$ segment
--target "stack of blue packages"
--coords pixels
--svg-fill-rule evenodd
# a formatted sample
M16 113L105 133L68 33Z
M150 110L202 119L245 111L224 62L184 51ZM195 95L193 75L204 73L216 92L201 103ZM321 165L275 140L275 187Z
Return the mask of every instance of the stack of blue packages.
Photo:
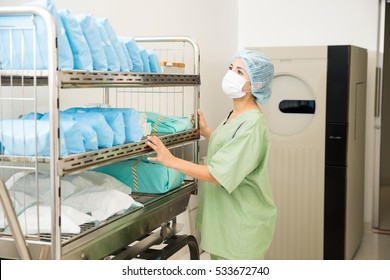
M101 18L97 19L98 24L105 28L106 31L109 39L110 40L115 51L119 59L120 65L120 71L125 72L127 72L131 70L127 61L127 58L125 54L122 46L119 40L118 39L114 29L107 18Z
M74 69L92 71L93 69L93 63L90 49L86 40L84 36L83 32L79 23L76 19L67 9L58 11L59 14L66 32L67 37L72 50L74 61Z
M110 126L107 122L105 117L101 113L95 112L88 112L83 108L71 108L64 111L66 113L72 115L73 120L84 124L92 127L95 131L97 136L98 146L100 148L111 148L114 144L114 132Z
M73 108L69 108L64 112L71 113L84 113L85 115L94 114L101 114L111 129L113 133L113 140L112 144L113 146L125 144L125 138L126 140L125 127L123 115L121 112L112 110L110 108L92 107L90 108L76 107Z
M60 122L67 121L75 121L77 122L82 134L85 151L93 151L98 149L98 139L96 131L93 128L88 122L78 121L72 114L68 114L64 112L60 112ZM49 121L49 114L47 113L48 114L43 114L41 118L39 119L42 120ZM26 117L29 115L25 116Z
M48 54L47 43L48 37L44 21L40 16L34 17L26 15L14 15L10 16L0 16L0 25L6 29L0 29L0 60L2 63L2 69L13 70L23 69L26 70L44 70L48 68L47 52ZM38 6L47 9L52 15L55 21L57 27L58 47L58 69L74 69L74 64L73 55L64 27L55 7L51 0L45 0L29 3L34 6ZM36 28L36 46L34 46L34 35L33 31L34 25ZM23 29L7 30L7 27L23 27ZM34 56L36 56L36 63L34 66Z
M4 153L6 154L22 156L50 156L50 129L49 122L45 121L26 119L13 119L11 120L2 120L0 123L0 141L5 149ZM60 123L60 155L65 156L71 154L75 154L84 153L85 151L81 129L77 122L71 121L64 121Z
M86 40L90 49L91 54L93 63L93 69L99 71L108 71L108 63L107 58L102 40L97 22L95 18L90 14L81 14L75 16L80 25Z
M125 143L129 143L138 142L142 139L143 133L140 122L140 117L139 113L136 109L130 108L114 108L92 107L88 108L74 107L76 108L71 108L65 111L70 113L74 112L99 113L103 115L114 133L114 145L120 145Z
M133 64L133 67L132 71L135 72L143 72L144 68L144 67L139 48L134 38L130 37L119 37L119 40L123 42L126 48L131 60Z

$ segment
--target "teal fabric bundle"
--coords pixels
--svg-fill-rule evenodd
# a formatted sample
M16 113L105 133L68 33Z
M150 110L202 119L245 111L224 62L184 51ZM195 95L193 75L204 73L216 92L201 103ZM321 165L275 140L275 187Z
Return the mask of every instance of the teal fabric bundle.
M165 193L180 186L184 179L185 175L175 170L166 167L158 163L149 161L145 158L139 158L120 162L96 168L95 171L107 174L112 176L131 188L133 192L157 194Z
M157 113L149 112L145 112L147 118L147 122L151 123L152 133L166 133L170 134L173 133L182 132L193 128L193 125L188 117L182 116L165 116Z

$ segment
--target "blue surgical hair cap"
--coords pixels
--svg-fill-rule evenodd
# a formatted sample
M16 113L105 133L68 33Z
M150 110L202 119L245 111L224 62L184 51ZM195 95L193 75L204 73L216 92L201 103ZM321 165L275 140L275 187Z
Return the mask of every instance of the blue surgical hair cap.
M257 102L261 104L265 104L269 99L272 93L272 82L274 75L274 67L271 61L263 54L259 52L251 50L240 50L233 56L233 60L240 58L243 62L245 66L247 72L250 78L251 86L251 92L255 97Z

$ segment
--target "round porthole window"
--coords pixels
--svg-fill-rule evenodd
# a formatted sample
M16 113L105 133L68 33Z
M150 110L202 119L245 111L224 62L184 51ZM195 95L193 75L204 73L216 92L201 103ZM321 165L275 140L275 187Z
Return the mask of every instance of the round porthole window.
M316 101L311 89L303 80L295 76L285 74L275 75L272 87L272 95L268 103L262 107L266 116L270 131L275 134L283 136L288 136L296 134L304 130L309 125L313 118L316 111Z

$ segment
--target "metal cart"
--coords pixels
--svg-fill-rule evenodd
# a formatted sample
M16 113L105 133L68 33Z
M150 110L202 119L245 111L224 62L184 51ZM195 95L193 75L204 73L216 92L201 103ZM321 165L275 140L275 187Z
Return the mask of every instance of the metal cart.
M61 177L96 167L151 153L144 139L139 142L127 144L80 154L61 156L60 149L59 113L67 99L74 103L73 92L79 93L84 90L93 91L93 94L85 94L96 102L107 104L113 107L131 107L140 110L157 112L167 115L195 115L195 128L179 133L158 135L167 146L177 155L198 163L198 145L199 133L196 120L200 94L199 49L195 41L187 37L176 37L136 38L137 44L144 44L156 52L160 59L172 60L180 59L185 67L185 73L161 73L107 72L72 70L57 70L56 24L50 13L44 9L36 7L22 6L18 7L0 7L0 16L23 15L43 18L47 32L48 70L0 70L0 120L12 118L32 110L36 115L40 109L45 108L50 114L50 157L6 154L0 147L0 190L1 204L4 214L5 227L0 230L0 258L11 259L130 259L136 257L152 259L161 259L168 258L182 247L189 246L192 259L199 259L199 249L195 238L190 235L177 235L181 227L176 222L176 216L185 211L191 195L197 193L197 180L188 177L179 188L164 194L156 195L133 193L133 198L144 205L144 208L129 209L123 213L117 214L102 222L82 224L80 234L64 234L61 230ZM49 172L51 191L51 233L24 234L19 223L12 199L5 183L15 172L26 171L37 174L43 170ZM16 30L30 32L36 36L34 20L30 26L0 26L0 30L7 32L11 36ZM154 250L151 246L163 242L167 245L162 250ZM31 46L36 49L36 38L32 38Z

